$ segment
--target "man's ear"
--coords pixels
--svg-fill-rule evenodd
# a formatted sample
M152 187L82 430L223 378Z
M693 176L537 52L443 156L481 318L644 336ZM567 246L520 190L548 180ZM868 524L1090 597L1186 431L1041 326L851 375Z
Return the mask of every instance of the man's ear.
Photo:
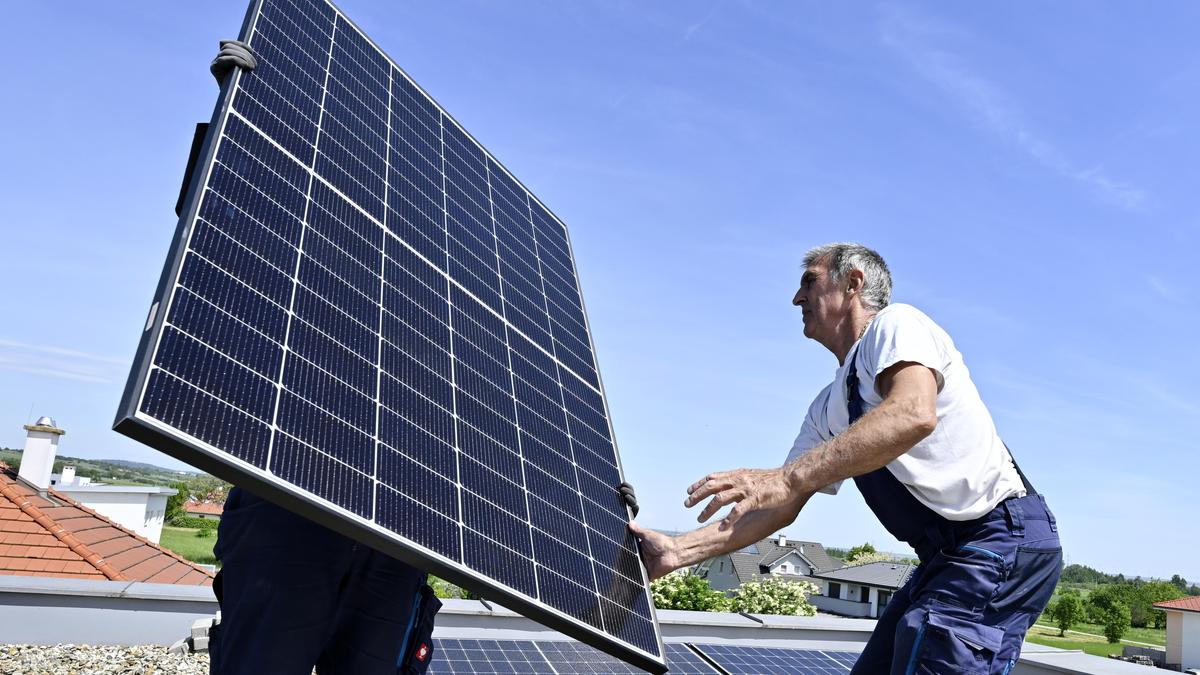
M865 284L865 276L861 270L853 269L848 272L846 279L847 287L847 293L854 292L861 292Z

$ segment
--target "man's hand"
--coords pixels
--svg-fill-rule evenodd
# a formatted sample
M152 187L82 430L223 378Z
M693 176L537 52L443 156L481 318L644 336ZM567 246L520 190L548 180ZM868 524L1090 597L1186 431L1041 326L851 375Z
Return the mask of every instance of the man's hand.
M635 522L631 522L628 527L635 537L639 538L641 556L651 580L657 579L679 568L682 564L679 558L675 538L641 526Z
M618 488L623 500L630 509L634 518L636 518L640 509L635 491L632 485L626 481L619 484Z
M789 479L787 466L773 469L741 469L710 474L689 487L685 506L690 508L710 496L714 497L698 516L698 522L705 522L723 507L731 503L736 504L720 525L723 530L734 524L747 513L760 510L772 510L785 507L801 499L803 495L794 490Z
M241 68L247 70L254 70L257 66L257 61L247 44L236 40L221 40L219 53L213 60L210 66L210 71L220 85L234 68Z

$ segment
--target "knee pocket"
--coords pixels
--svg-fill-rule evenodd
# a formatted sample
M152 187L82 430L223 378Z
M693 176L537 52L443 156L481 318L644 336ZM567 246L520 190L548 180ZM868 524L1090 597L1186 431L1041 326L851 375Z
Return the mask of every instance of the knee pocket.
M996 655L1000 651L1005 633L1002 629L933 610L926 612L925 622L919 626L907 669L905 674L940 675L948 673L970 675L985 675L991 672Z
M403 675L420 675L426 672L434 656L434 646L432 636L436 614L442 605L430 586L423 584L419 590L414 605L412 621L403 642L398 664L397 672Z

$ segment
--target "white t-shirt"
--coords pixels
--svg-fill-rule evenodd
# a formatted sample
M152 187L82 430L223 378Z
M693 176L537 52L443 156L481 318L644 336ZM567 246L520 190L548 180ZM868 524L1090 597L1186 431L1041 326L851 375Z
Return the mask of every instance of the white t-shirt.
M1024 486L960 355L948 334L923 313L911 305L893 304L879 311L836 373L834 381L815 398L787 459L788 463L848 428L850 424L846 393L846 370L857 349L856 368L864 414L882 403L875 377L897 362L915 362L933 369L937 380L937 424L934 432L886 467L920 502L949 520L962 521L981 517L1009 496L1025 494ZM834 495L840 486L840 480L820 491Z

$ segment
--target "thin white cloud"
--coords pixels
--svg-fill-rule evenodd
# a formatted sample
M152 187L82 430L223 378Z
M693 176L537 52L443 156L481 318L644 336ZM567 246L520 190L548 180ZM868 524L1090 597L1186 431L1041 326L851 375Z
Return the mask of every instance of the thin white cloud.
M0 370L10 371L90 383L109 383L115 380L119 367L126 366L128 361L69 348L47 345L36 345L0 337Z
M1149 276L1146 281L1152 290L1163 299L1172 301L1178 299L1177 291L1162 279L1156 276Z
M707 13L698 21L687 26L684 31L683 40L688 41L713 18L719 6L719 3L714 2Z
M109 363L119 365L125 365L127 360L99 355L72 349L45 345L36 345L0 338L0 348L17 349L21 350L55 355L101 363Z
M1106 201L1126 210L1138 209L1147 200L1147 192L1137 186L1111 177L1102 166L1081 166L1072 161L1054 144L1033 131L1025 120L1018 103L997 84L971 69L960 56L935 44L939 38L961 39L965 37L961 30L932 22L891 6L885 11L881 21L881 38L883 43L898 53L919 75L942 91L945 96L961 107L974 122L989 132L1019 148L1035 161L1066 179L1080 183Z

